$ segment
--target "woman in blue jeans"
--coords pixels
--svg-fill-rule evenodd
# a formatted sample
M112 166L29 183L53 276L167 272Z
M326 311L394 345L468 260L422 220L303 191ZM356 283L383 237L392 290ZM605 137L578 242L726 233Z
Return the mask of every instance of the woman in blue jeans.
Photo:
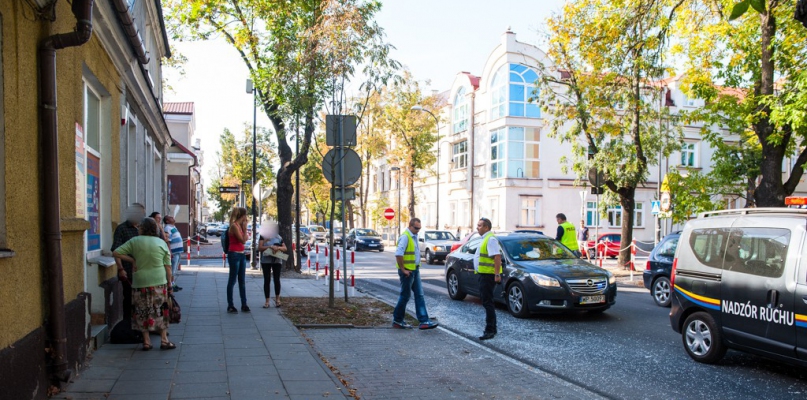
M241 302L241 310L244 312L251 312L247 304L245 282L246 258L244 253L245 247L244 245L247 239L247 210L242 207L235 207L230 214L230 224L227 233L229 241L228 253L227 254L229 266L229 277L227 291L228 313L238 313L238 310L234 307L233 294L233 289L237 278Z

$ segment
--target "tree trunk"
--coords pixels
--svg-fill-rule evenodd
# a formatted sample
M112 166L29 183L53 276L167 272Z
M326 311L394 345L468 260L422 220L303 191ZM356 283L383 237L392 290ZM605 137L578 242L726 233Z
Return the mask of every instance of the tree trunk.
M752 208L757 206L754 200L756 189L756 177L747 177L746 195L745 197L746 201L745 208Z
M292 232L291 228L293 223L293 214L292 203L295 191L292 180L293 174L288 172L288 169L281 169L277 176L277 202L279 229L280 236L282 237L287 249L292 249ZM298 272L302 272L296 266L294 261L296 257L289 257L286 261L285 268L290 269L294 269Z
M621 229L621 248L619 253L618 264L621 267L629 267L629 263L631 259L631 245L633 241L633 233L635 206L635 188L624 188L620 192L620 204L622 208Z
M415 207L415 198L414 185L415 169L414 165L410 165L409 170L408 195L409 197L408 202L409 220L416 218ZM407 225L408 227L408 221L406 221ZM425 225L425 222L422 223Z

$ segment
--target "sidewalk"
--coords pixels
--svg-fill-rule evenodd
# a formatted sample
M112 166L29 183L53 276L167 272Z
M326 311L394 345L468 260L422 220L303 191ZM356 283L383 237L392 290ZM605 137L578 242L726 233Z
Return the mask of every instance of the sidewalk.
M248 271L247 282L247 296L252 313L226 314L226 270L219 267L183 267L177 282L185 289L175 294L182 308L182 322L169 327L170 339L178 349L163 351L157 346L150 351L141 351L141 346L106 344L93 353L89 366L78 374L64 392L51 397L55 399L144 399L309 399L316 398L345 399L348 393L301 336L300 332L274 308L263 309L262 275ZM281 285L285 296L321 296L325 289L321 280L305 279L284 279ZM159 344L159 336L152 336L152 343ZM240 306L236 286L236 307Z

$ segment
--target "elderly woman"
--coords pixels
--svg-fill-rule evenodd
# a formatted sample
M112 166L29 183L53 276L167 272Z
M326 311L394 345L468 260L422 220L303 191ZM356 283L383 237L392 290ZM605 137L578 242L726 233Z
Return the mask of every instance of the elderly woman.
M139 236L133 238L116 249L113 253L114 257L133 264L132 288L132 328L141 330L143 334L143 351L152 349L149 332L159 332L161 336L161 349L165 350L177 348L168 340L169 308L167 303L168 295L173 291L168 283L172 281L170 252L165 241L158 236L158 224L153 218L145 218L139 226Z

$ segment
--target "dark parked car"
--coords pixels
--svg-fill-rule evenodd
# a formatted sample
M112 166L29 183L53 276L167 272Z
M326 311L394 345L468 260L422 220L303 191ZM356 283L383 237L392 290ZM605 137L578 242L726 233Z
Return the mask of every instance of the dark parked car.
M559 242L544 235L520 233L495 235L501 244L503 256L502 282L494 290L494 301L506 304L510 313L522 319L532 313L559 312L581 310L596 313L603 312L614 304L617 292L614 276L609 272L578 258ZM449 297L455 300L462 300L469 294L478 296L478 286L474 270L474 254L482 242L482 237L475 237L447 257L445 273Z
M681 231L668 234L652 251L649 256L643 275L644 287L650 290L651 295L658 306L665 307L670 307L672 289L670 277L674 258Z
M348 248L351 248L357 251L366 250L377 250L380 252L384 252L384 247L381 236L375 231L371 229L361 228L357 228L350 231L346 238L346 243Z

